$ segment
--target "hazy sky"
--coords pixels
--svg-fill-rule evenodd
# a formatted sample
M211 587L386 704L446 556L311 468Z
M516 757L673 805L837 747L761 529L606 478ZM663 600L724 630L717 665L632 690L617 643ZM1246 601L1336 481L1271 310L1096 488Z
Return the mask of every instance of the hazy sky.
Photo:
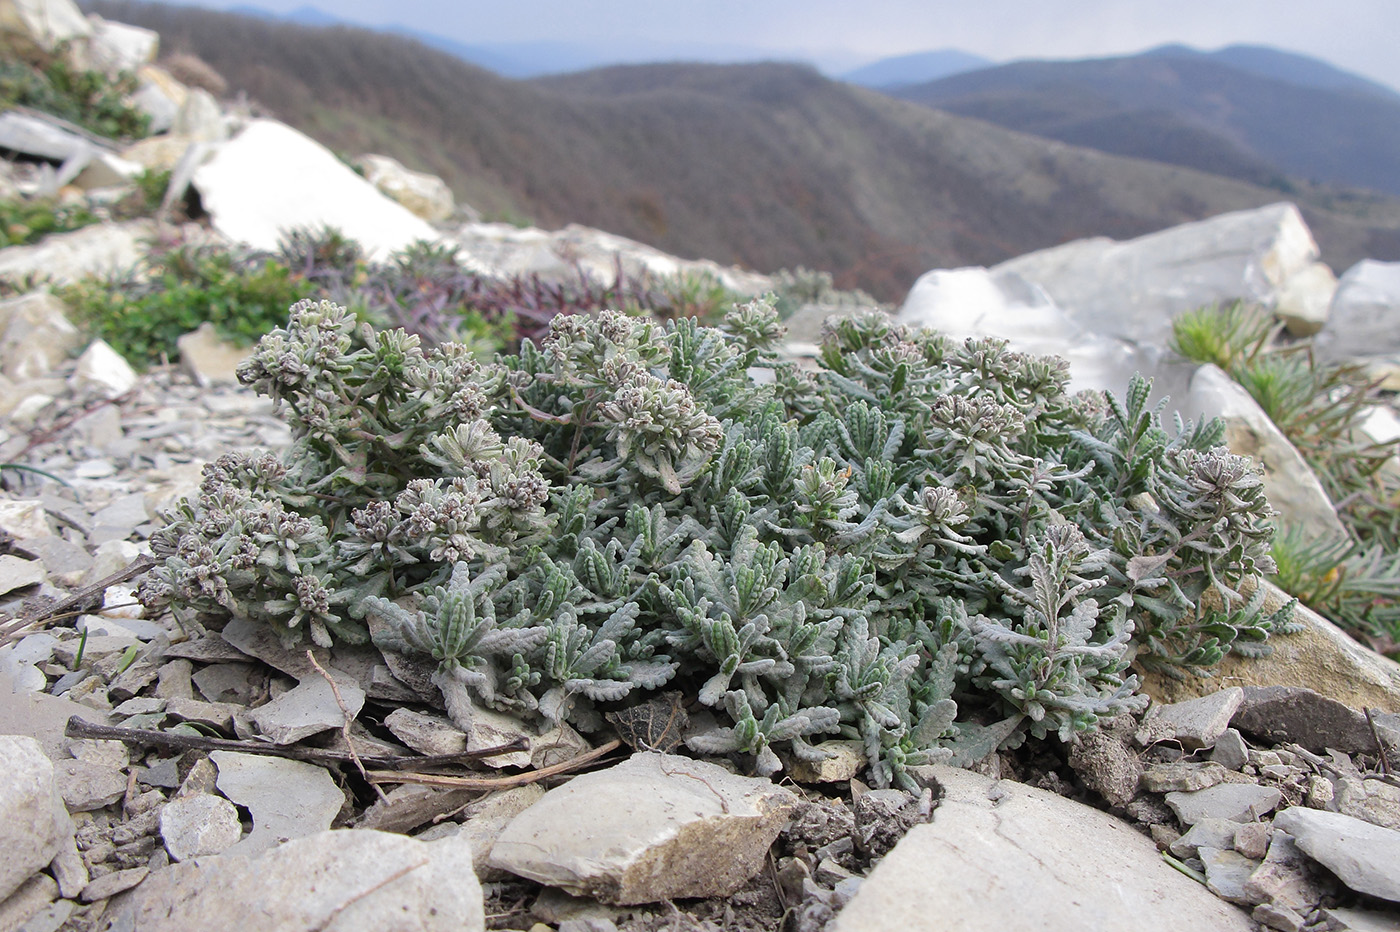
M1030 57L1080 57L1129 53L1174 41L1208 49L1234 43L1266 44L1315 56L1400 89L1400 0L1082 0L751 0L335 0L164 0L222 8L248 4L283 13L307 3L345 19L373 26L398 24L475 44L530 41L652 43L659 49L712 44L746 46L792 57L807 57L829 67L851 67L883 56L955 47L997 60Z

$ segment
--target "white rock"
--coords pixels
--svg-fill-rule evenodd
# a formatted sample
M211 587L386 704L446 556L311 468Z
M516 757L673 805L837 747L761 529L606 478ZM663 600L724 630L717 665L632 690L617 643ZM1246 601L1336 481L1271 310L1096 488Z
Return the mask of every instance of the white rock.
M44 582L46 575L43 564L36 560L27 560L11 554L0 555L0 595L22 588Z
M196 329L177 338L181 367L201 386L238 384L236 373L238 366L252 354L253 347L239 347L220 337L212 323L206 322Z
M0 735L0 759L5 763L0 769L0 850L6 853L0 860L0 899L7 898L34 873L50 862L71 839L72 827L55 785L53 766L38 741L26 736Z
M99 390L107 398L114 399L132 390L138 382L138 376L125 359L103 340L98 339L92 342L79 358L73 377L73 385L80 387L90 386Z
M331 685L323 679L308 677L296 687L264 705L250 711L249 718L258 728L262 735L276 744L290 744L314 734L343 727L346 712L341 709ZM353 718L363 706L366 694L359 686L348 679L338 679L337 684L341 699Z
M490 866L490 855L498 838L510 823L521 813L541 800L546 795L543 787L536 783L491 793L473 802L465 811L459 834L471 843L474 865L478 878L485 880L507 879L507 873Z
M443 222L451 216L455 206L452 191L439 176L411 170L394 159L384 155L366 154L354 159L354 164L363 171L366 179L383 193L429 222Z
M429 843L373 830L329 831L293 840L256 858L215 857L180 863L150 874L140 886L112 902L102 920L110 928L160 932L255 928L291 932L334 930L350 932L482 932L485 923L480 886L473 874L469 842L455 836Z
M37 53L52 53L63 43L79 42L90 34L92 28L73 0L0 0L0 48L18 57L29 59L35 58Z
M1275 828L1291 835L1301 849L1333 873L1352 890L1400 903L1400 831L1384 828L1347 815L1295 806L1280 812L1274 819Z
M481 758L481 762L491 767L527 767L531 765L532 757L531 747L536 736L521 720L511 715L484 708L474 707L470 710L470 727L467 748L474 751L506 745L518 739L524 739L525 743L522 750Z
M195 171L193 182L216 229L231 239L259 249L275 250L282 235L292 229L331 226L360 243L369 255L381 258L418 240L436 240L437 234L431 225L382 194L316 141L279 122L255 119Z
M58 896L57 883L49 876L41 873L34 876L21 885L16 891L7 898L0 902L0 929L30 932L31 928L26 921L51 905Z
M33 274L47 275L57 284L70 284L87 277L104 277L122 273L135 266L145 254L143 243L155 234L154 224L146 219L119 223L106 223L89 226L75 231L50 235L36 245L0 248L0 276L19 278Z
M115 192L118 198L130 188L124 187L140 173L143 167L139 164L112 153L97 153L73 180L75 186L85 191L92 192L89 197L97 198L99 189L121 189Z
M134 72L155 59L159 45L159 35L151 30L122 23L109 21L92 13L88 18L92 28L87 51L88 66L92 69L101 71L112 77L124 72Z
M344 795L324 768L298 761L216 750L209 755L219 770L217 788L231 801L249 809L253 818L253 831L230 851L237 854L257 854L278 844L281 840L312 835L327 829L346 801Z
M1285 325L1290 334L1297 337L1307 337L1317 333L1326 325L1331 304L1338 286L1338 280L1330 268L1319 262L1304 269L1287 280L1279 291L1275 314Z
M1239 822L1253 821L1274 810L1282 799L1282 793L1275 787L1241 783L1224 783L1201 790L1188 792L1171 792L1166 794L1165 801L1183 824L1194 825L1204 819L1224 819Z
M24 154L65 163L76 162L69 169L69 178L78 171L97 153L97 146L86 137L65 129L42 117L9 111L0 114L0 147Z
M490 860L492 866L574 893L613 903L631 904L686 897L723 896L733 892L762 868L769 847L787 821L787 812L797 800L792 793L765 780L734 775L715 765L679 756L643 752L614 767L577 776L567 784L549 791L545 797L515 818L496 841Z
M1332 301L1327 324L1314 340L1316 355L1325 360L1372 357L1400 353L1400 262L1383 262L1367 259L1353 266L1342 275Z
M1274 308L1295 275L1312 274L1320 252L1295 205L1281 203L1255 209L1228 213L1122 242L1101 238L1081 240L1014 258L991 268L993 273L1013 272L1040 286L1084 331L1166 346L1175 314L1206 305L1242 299Z
M176 116L171 132L190 141L219 142L228 136L222 113L217 101L211 93L201 88L191 88L188 93Z
M1144 927L1144 916L1151 916L1153 929L1253 930L1248 916L1165 864L1151 841L1110 815L1042 790L939 766L937 781L946 791L929 824L916 825L874 869L831 927L836 932L871 932L898 929L908 932L980 932L991 929L1048 932L1106 932Z
M957 339L972 337L994 337L1010 341L1020 350L1030 352L1052 352L1083 337L1082 329L1038 286L1011 272L994 274L981 266L929 271L916 280L896 317L898 322L909 326L929 327Z
M54 779L69 812L85 812L103 808L122 798L126 792L128 781L127 773L123 770L103 763L79 759L57 761L54 767Z
M243 833L237 810L233 804L223 797L210 794L193 794L172 800L161 809L159 826L163 843L172 860L177 862L204 855L219 854L237 844Z
M47 375L81 345L81 334L67 318L67 307L60 299L41 291L0 301L0 368L6 377L17 380L32 379ZM36 247L12 247L0 251L0 276L4 273L4 258L15 250Z
M404 744L422 754L430 756L461 753L467 750L467 735L444 717L401 708L389 714L384 720L384 725Z
M17 540L46 537L53 534L53 530L48 520L42 501L35 499L0 499L0 529L7 533Z
M1226 442L1232 452L1250 457L1264 467L1264 485L1269 502L1279 513L1278 522L1284 528L1301 527L1314 537L1330 539L1345 539L1348 535L1322 485L1299 453L1245 389L1214 365L1204 365L1193 376L1187 408L1196 417L1222 416L1226 425Z
M147 64L141 67L137 73L140 84L137 91L130 98L132 105L150 117L150 129L152 133L165 133L171 129L189 93L187 88L159 66Z
M447 237L463 247L473 264L498 275L538 274L547 279L573 279L580 269L595 280L612 283L620 266L625 276L675 276L684 274L713 276L725 287L744 295L757 295L773 289L773 281L770 277L705 260L684 260L630 239L579 225L570 225L559 231L548 231L532 227L520 228L504 223L468 223Z
M1156 706L1152 715L1155 720L1166 724L1172 729L1174 738L1182 743L1183 747L1189 750L1211 747L1229 726L1232 717L1243 701L1245 691L1238 687L1229 687L1203 697L1179 703Z

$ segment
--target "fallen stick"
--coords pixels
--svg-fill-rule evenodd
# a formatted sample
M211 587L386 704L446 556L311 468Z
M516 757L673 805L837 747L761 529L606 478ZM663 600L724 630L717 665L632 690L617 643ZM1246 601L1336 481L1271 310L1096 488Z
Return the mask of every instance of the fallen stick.
M573 770L595 761L621 746L622 742L618 739L613 739L605 744L562 763L516 775L492 778L466 777L416 772L368 771L367 778L372 783L416 784L464 789L496 790L529 784L545 778ZM496 749L476 753L488 754Z
M320 749L272 745L260 742L226 739L101 725L75 717L69 718L64 734L69 737L119 741L172 748L202 750L226 750L265 756L273 756L319 763L356 763L351 755L343 752ZM460 763L525 749L527 740L522 737L500 746L448 755L379 757L371 756L360 758L375 766L395 768L411 766L418 767Z

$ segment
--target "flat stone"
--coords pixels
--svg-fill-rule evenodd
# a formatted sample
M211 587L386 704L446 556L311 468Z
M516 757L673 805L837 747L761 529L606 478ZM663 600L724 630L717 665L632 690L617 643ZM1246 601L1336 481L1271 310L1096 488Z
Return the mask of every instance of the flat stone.
M256 917L256 928L292 932L329 929L383 932L483 932L485 923L480 886L473 875L470 844L455 836L426 844L403 836L364 830L339 830L298 838L253 858L222 856L178 863L153 873L141 886L109 904L104 920L111 929L138 929L142 932L182 932L249 927L249 917Z
M945 793L930 823L916 825L875 867L830 927L835 932L982 932L989 929L1047 932L1105 932L1144 928L1144 916L1170 917L1168 928L1245 932L1255 927L1237 907L1224 903L1196 882L1169 867L1150 840L1112 816L1048 792L941 766L937 778Z
M762 868L768 848L786 823L797 797L767 780L737 776L715 765L680 756L643 752L614 767L577 776L517 816L497 840L489 861L492 866L572 892L623 905L686 897L729 895Z
M125 796L128 778L123 770L102 764L82 760L72 759L55 763L54 778L69 812L83 812L104 808Z
M470 728L467 748L473 751L506 745L518 739L525 739L524 749L481 758L483 764L496 768L531 766L532 758L531 748L537 737L521 720L511 715L473 706L470 711Z
M138 376L126 360L104 341L99 339L92 342L78 359L72 380L77 387L94 389L106 398L115 399L131 391L138 383Z
M1251 914L1251 918L1268 928L1284 932L1302 932L1307 924L1306 916L1294 910L1269 903L1261 903Z
M409 784L405 784L393 788L385 794L385 798L376 800L366 811L356 827L402 834L406 834L439 816L458 810L472 799L477 791Z
M1198 821L1170 845L1168 850L1178 858L1194 858L1199 847L1218 848L1229 848L1233 842L1236 830L1240 824L1232 820L1219 818L1206 818Z
M1347 815L1299 807L1292 807L1279 813L1274 820L1275 828L1292 835L1301 849L1328 869L1352 890L1400 903L1400 831L1380 827Z
M53 532L42 501L37 499L2 499L0 503L0 529L9 534L17 541L21 541L51 537Z
M509 875L490 864L490 858L496 842L509 824L520 814L540 801L547 794L538 783L494 792L472 803L464 812L460 830L462 837L470 842L473 853L473 862L478 878L486 881L506 879Z
M12 893L0 903L0 929L19 929L32 917L53 903L57 897L58 892L55 880L44 874L37 874L24 882Z
M178 338L177 345L179 350L181 367L201 386L226 385L238 385L236 373L238 366L252 355L253 348L248 346L239 347L222 338L211 323L205 322L197 329Z
M1245 892L1245 883L1260 863L1232 850L1204 847L1199 847L1197 855L1205 869L1208 888L1219 897L1235 904L1252 906L1258 903Z
M106 874L92 881L85 887L80 895L81 901L90 903L110 898L134 887L142 882L151 873L147 867L138 867Z
M247 706L256 698L259 692L258 683L265 678L258 675L255 667L248 663L213 663L192 674L193 684L207 701L215 703L236 703Z
M237 844L243 834L237 808L224 797L206 794L196 794L172 800L160 810L159 829L166 850L172 860L177 862L204 855L219 854Z
M1210 754L1210 760L1219 764L1229 771L1238 772L1248 763L1248 748L1240 732L1233 728L1227 728L1217 740Z
M445 717L403 709L396 709L385 718L384 725L405 745L427 756L459 754L467 750L468 736Z
M1193 825L1205 818L1218 818L1241 822L1252 821L1272 811L1282 801L1282 792L1276 788L1247 784L1233 784L1228 783L1193 792L1174 792L1166 794L1165 801L1183 824Z
M1331 927L1346 932L1400 932L1400 916L1392 912L1383 912L1353 908L1334 908L1321 911L1327 919L1338 924Z
M20 928L19 932L58 932L65 924L77 907L70 897L52 903L32 915L24 925Z
M49 535L29 538L16 545L18 549L43 563L50 580L56 584L68 586L78 585L93 564L93 558L86 549L58 536Z
M1156 707L1155 718L1172 728L1172 736L1188 750L1211 747L1230 724L1232 716L1243 700L1243 690L1238 687L1230 687L1196 699Z
M1300 850L1292 836L1282 831L1274 831L1271 837L1267 854L1263 862L1245 884L1246 892L1257 902L1271 904L1303 913L1309 913L1327 895L1337 892L1335 881L1323 880L1323 871Z
M1245 688L1242 704L1231 721L1232 726L1271 744L1296 743L1315 753L1322 753L1329 747L1348 753L1374 752L1375 744L1364 715L1335 700L1304 687L1270 686Z
M257 727L261 735L280 745L292 744L311 735L343 727L347 712L342 710L330 683L318 677L307 679L293 689L249 713L249 718ZM340 696L351 718L357 715L365 702L365 693L359 686L347 680L337 681Z
M173 644L167 649L166 656L170 658L181 658L204 663L237 662L248 662L249 656L230 644L217 634L211 634L197 639ZM212 701L219 701L207 696Z
M325 769L305 762L217 750L208 755L219 770L217 789L231 801L250 810L253 820L253 831L230 851L239 854L256 854L273 847L285 840L313 835L328 828L345 803L345 796Z
M62 848L50 863L49 870L57 882L59 893L62 897L75 900L91 880L86 863L77 848L73 836L69 834Z
M1176 762L1155 764L1145 768L1141 781L1143 788L1153 792L1190 791L1203 790L1221 783L1227 771L1219 764L1212 762L1197 763L1193 762L1178 761Z
M532 768L541 769L565 762L590 751L593 746L570 725L564 723L557 727L547 730L531 741L530 751Z
M235 713L241 711L242 707L231 703L208 702L192 699L173 698L167 701L166 711L174 720L203 724L230 734L233 729L233 718Z
M0 555L0 595L44 582L47 574L43 564L36 560L26 560L12 554Z
M6 853L0 860L0 900L8 898L35 872L50 862L71 841L73 829L56 788L53 766L38 742L27 736L0 735L0 759L5 762L0 771L0 850Z
M74 716L99 724L111 724L110 716L103 712L74 702L68 699L39 693L17 693L9 676L0 670L0 734L31 737L37 741L50 761L63 760L69 757L69 740L64 733L68 720Z
M1361 779L1347 775L1337 781L1335 798L1337 811L1385 828L1400 830L1400 788L1379 779Z

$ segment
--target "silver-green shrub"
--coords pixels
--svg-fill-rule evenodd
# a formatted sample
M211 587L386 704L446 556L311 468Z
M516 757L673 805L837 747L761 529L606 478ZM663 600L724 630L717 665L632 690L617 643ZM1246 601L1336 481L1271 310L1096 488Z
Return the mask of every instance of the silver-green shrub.
M877 312L830 325L816 372L778 359L779 326L769 301L737 306L723 330L614 315L558 316L540 347L526 342L518 356L482 362L451 343L426 349L401 332L375 332L330 303L294 305L288 326L265 337L239 377L278 402L296 438L283 457L227 455L208 469L199 497L182 505L152 542L162 560L146 591L189 621L239 615L271 626L287 640L366 642L434 661L448 714L466 726L476 705L596 730L605 712L666 686L710 707L716 725L689 738L697 751L752 754L761 773L779 769L782 756L820 758L819 741L837 735L863 740L877 783L906 782L908 765L939 760L969 763L996 747L1053 734L1065 741L1103 716L1143 707L1131 666L1203 670L1231 650L1255 650L1287 617L1264 617L1240 584L1269 570L1270 513L1256 467L1221 447L1219 423L1164 430L1139 378L1122 401L1099 394L1067 395L1065 362L1009 352L1003 343L905 331ZM1220 611L1201 606L1207 588L1225 596Z

